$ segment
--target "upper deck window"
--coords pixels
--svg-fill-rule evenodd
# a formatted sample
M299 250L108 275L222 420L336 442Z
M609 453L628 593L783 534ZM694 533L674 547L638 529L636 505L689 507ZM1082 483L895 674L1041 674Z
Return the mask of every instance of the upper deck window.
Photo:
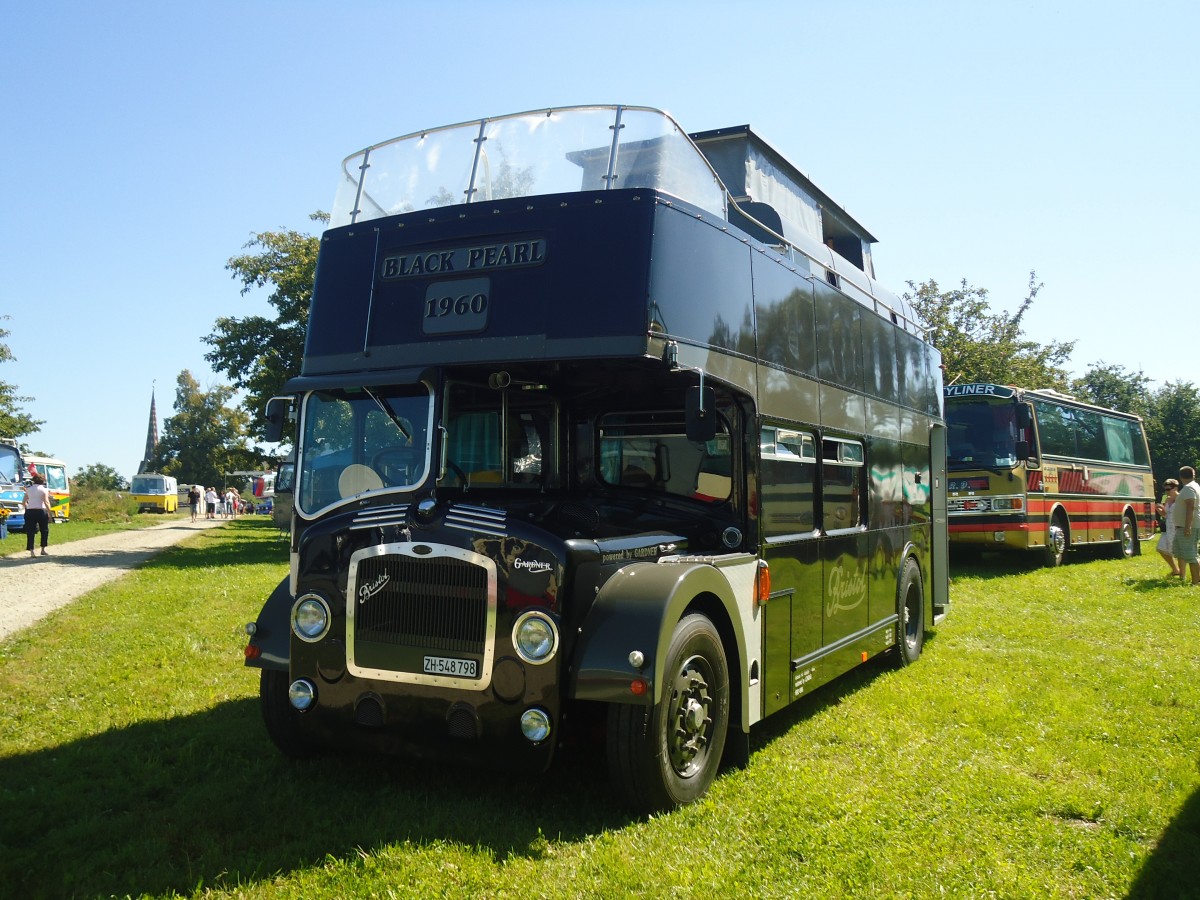
M642 187L669 193L724 218L724 196L721 185L702 154L669 115L641 107L599 106L542 110L454 125L411 134L374 146L345 159L329 225L333 227L430 208L548 194Z

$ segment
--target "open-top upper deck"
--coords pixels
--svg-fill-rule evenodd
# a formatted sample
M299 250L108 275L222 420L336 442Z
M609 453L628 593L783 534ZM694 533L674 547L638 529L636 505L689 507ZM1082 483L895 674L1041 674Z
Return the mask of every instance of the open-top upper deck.
M646 107L603 105L544 109L421 130L367 148L344 159L330 222L332 228L421 211L525 197L644 188L682 200L716 220L734 224L818 275L841 284L854 297L914 333L919 331L911 305L875 282L870 247L875 238L777 151L745 125L689 135L666 113Z

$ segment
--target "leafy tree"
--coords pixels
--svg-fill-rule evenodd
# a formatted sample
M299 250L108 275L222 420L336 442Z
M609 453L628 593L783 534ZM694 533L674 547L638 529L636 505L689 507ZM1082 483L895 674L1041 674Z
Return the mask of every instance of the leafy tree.
M36 420L20 409L19 404L31 401L32 397L18 396L16 387L4 381L0 381L0 437L18 438L37 431L43 420ZM3 341L10 333L7 329L0 328L0 363L14 359L10 349ZM10 316L0 316L0 320L8 320Z
M184 370L178 377L173 416L165 420L161 437L150 462L151 470L176 477L180 483L214 485L223 484L225 472L255 467L259 458L245 446L247 415L243 410L228 405L235 391L227 385L219 385L203 392L189 370Z
M1167 478L1176 476L1181 465L1200 466L1200 390L1192 382L1168 382L1150 395L1145 421L1154 476L1159 486Z
M1068 376L1065 366L1074 348L1074 342L1052 342L1044 346L1024 336L1023 319L1042 286L1031 271L1027 295L1014 313L994 312L989 306L987 289L971 286L964 279L958 289L943 292L933 279L917 285L909 282L911 292L904 294L930 329L930 340L942 353L946 382L974 383L985 382L1067 390Z
M212 348L204 358L231 380L235 388L245 393L240 406L248 415L252 433L261 438L265 424L264 411L267 400L279 393L285 381L300 371L320 237L291 230L258 232L243 248L253 252L230 258L226 266L241 283L243 296L255 288L272 287L268 301L278 314L273 319L265 316L220 317L205 340ZM327 224L328 213L314 212L309 218Z
M78 471L72 477L72 485L79 487L88 487L105 491L121 491L129 489L129 482L113 468L107 465L97 463L93 463Z
M1100 361L1092 366L1083 377L1072 381L1071 392L1079 398L1101 406L1146 417L1151 398L1150 379L1142 372L1129 372L1121 366Z

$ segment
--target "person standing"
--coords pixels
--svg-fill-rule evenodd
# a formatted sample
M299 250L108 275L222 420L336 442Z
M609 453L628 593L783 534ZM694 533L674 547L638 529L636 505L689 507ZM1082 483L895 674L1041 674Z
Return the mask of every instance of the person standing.
M206 519L215 519L218 500L218 496L214 488L210 486L205 493L206 515Z
M25 523L27 538L27 548L31 558L36 556L35 549L35 534L40 531L41 539L41 555L48 555L47 550L51 509L51 498L44 475L36 473L32 476L31 483L25 487Z
M1172 517L1172 510L1179 494L1179 483L1176 479L1170 478L1164 481L1164 493L1160 507L1164 525L1164 529L1157 543L1157 551L1168 564L1171 576L1182 577L1184 570L1172 554L1174 537L1176 529Z
M1180 488L1172 509L1172 520L1176 529L1171 553L1179 562L1181 571L1186 562L1191 585L1200 585L1200 555L1198 555L1198 540L1200 540L1200 487L1195 480L1195 470L1190 466L1182 466L1179 475Z
M196 522L198 518L199 505L201 500L201 493L199 485L193 485L188 493L188 501L190 508L191 521Z

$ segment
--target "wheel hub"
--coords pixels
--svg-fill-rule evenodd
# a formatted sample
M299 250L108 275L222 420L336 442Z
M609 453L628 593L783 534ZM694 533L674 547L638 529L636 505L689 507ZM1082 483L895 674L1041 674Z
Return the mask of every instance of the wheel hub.
M674 725L671 735L668 749L673 767L680 775L688 775L694 770L697 758L701 756L708 746L708 732L711 721L709 710L711 702L707 681L701 673L691 668L685 668L676 679L673 688L672 704Z

